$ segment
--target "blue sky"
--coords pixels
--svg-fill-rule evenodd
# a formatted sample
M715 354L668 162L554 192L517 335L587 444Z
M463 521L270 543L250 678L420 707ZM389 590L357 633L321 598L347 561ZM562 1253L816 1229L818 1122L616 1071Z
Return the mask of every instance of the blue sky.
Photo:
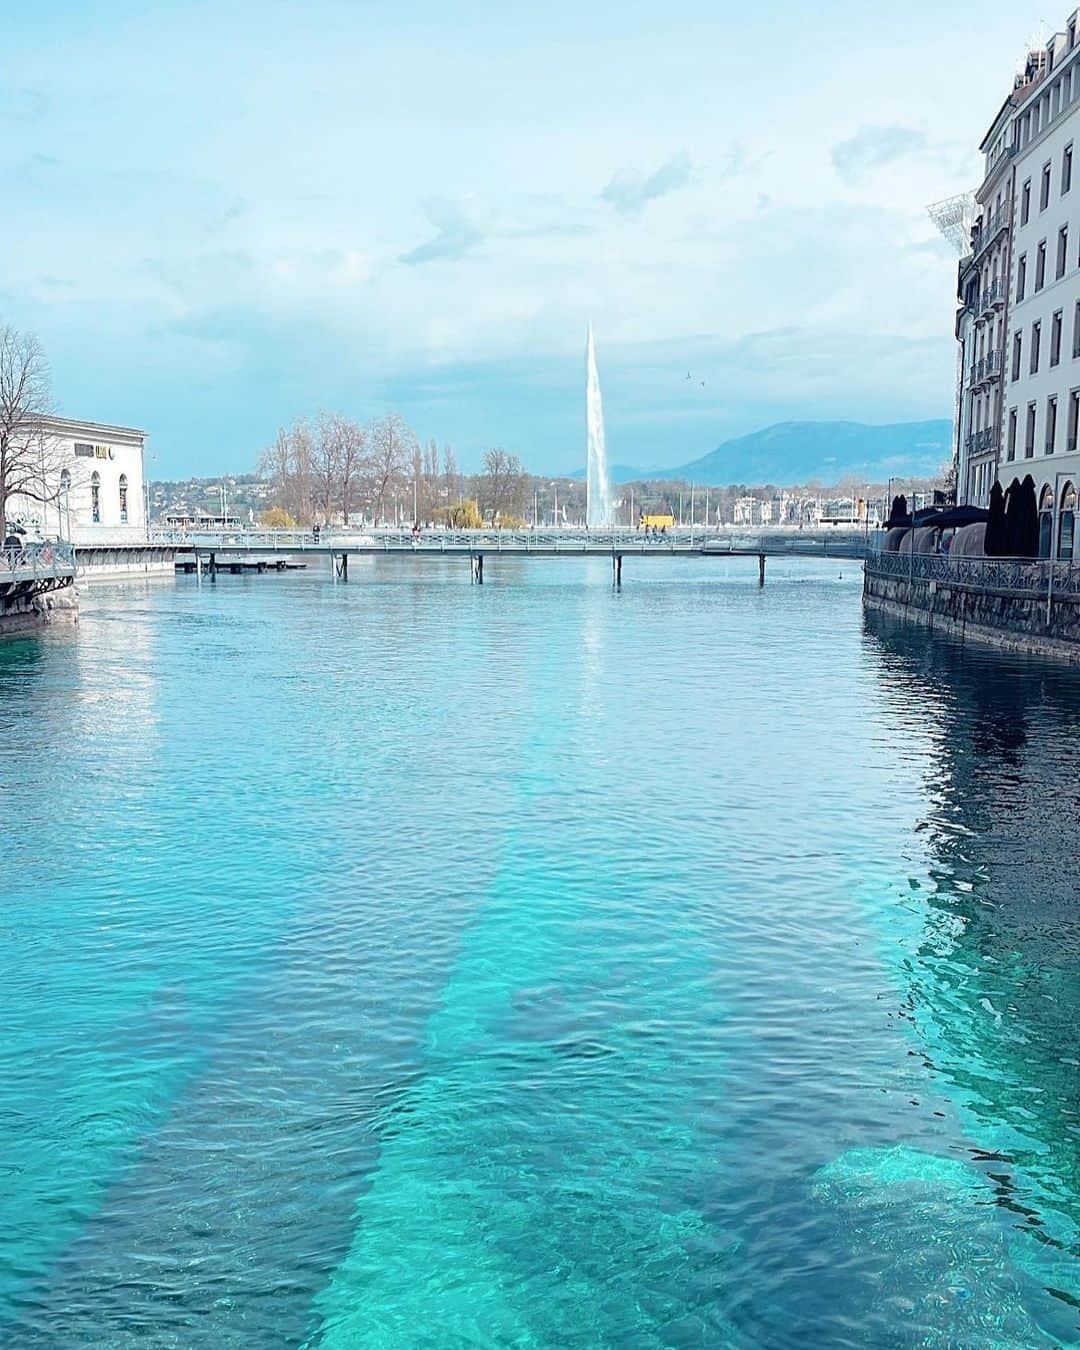
M364 419L396 406L422 436L453 444L467 467L498 443L544 472L576 467L584 454L583 355L587 319L596 332L612 459L644 466L686 462L726 438L787 417L851 417L872 422L952 415L954 258L928 222L924 204L977 183L979 142L1039 18L1000 4L909 2L901 14L854 4L593 3L495 4L98 0L45 0L6 9L0 68L0 321L36 332L50 356L60 412L149 429L154 477L248 469L282 422L326 406Z

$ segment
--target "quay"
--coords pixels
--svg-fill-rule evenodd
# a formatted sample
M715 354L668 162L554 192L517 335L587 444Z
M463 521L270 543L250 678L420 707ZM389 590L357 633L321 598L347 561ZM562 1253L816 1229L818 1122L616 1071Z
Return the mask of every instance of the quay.
M955 556L933 553L896 553L871 551L864 560L864 602L866 607L895 615L963 640L973 639L1005 649L1080 662L1080 563L1042 559Z

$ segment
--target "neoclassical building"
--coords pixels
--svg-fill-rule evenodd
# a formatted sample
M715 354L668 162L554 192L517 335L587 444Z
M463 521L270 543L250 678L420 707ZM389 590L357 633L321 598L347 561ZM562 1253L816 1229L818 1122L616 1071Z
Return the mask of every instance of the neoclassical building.
M995 478L1004 486L1030 473L1035 480L1041 517L1043 556L1073 557L1077 490L1080 486L1080 183L1074 184L1074 146L1080 151L1080 15L1080 10L1041 48L1031 52L982 142L986 175L975 196L979 212L971 235L971 253L960 262L957 331L961 346L958 487L960 501L985 506Z
M106 542L145 535L144 457L146 433L136 429L49 416L41 420L47 503L13 496L7 506L8 517L34 526L46 535L72 539L77 543Z

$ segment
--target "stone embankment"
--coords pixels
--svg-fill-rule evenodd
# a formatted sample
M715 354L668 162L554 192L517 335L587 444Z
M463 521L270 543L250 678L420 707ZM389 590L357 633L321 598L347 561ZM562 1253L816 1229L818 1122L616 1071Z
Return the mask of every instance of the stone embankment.
M21 633L55 622L78 622L78 593L73 583L53 590L27 595L0 597L0 637Z
M1006 649L1080 662L1080 565L1011 559L981 559L926 555L871 554L866 560L864 574L864 602L867 607L894 614L956 637L990 643Z

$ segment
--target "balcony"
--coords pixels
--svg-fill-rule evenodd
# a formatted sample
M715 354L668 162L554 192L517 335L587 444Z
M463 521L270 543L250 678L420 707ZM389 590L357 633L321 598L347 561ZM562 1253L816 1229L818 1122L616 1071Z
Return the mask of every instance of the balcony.
M1005 289L1002 281L996 280L987 290L983 292L979 306L979 314L987 315L1003 307L1005 300Z
M1010 222L1009 211L1003 210L993 215L987 216L983 222L972 231L972 243L973 257L977 258L996 240L1008 229Z
M988 381L998 378L1002 375L1004 353L1001 349L989 352L984 361L984 377Z

